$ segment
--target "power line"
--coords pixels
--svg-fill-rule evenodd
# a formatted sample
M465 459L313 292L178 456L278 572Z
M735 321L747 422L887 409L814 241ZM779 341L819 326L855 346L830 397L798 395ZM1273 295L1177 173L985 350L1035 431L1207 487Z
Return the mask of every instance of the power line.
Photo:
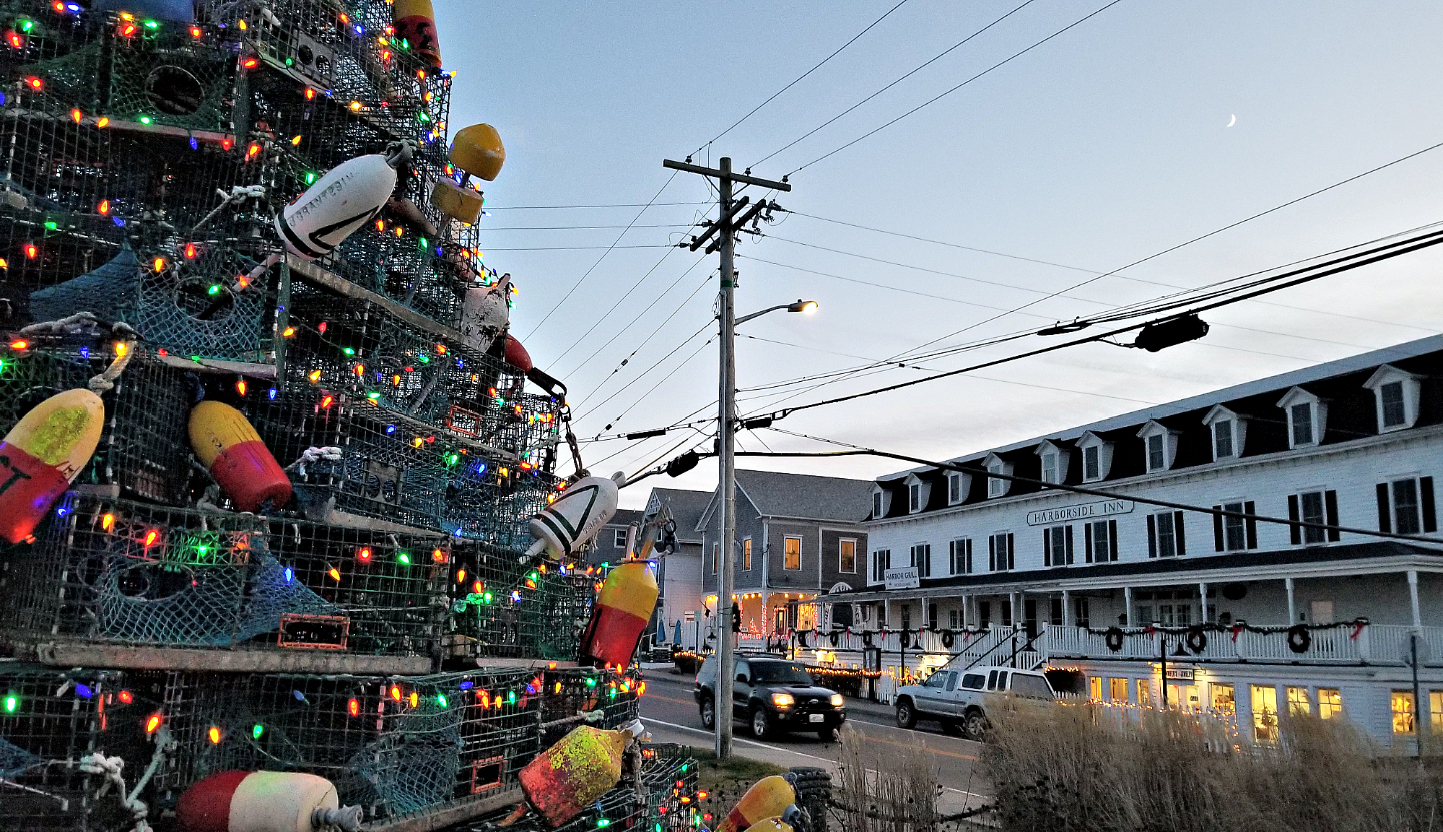
M630 229L662 194L675 178L678 173L674 171L653 196L651 200L639 210L626 229L621 232L612 244L570 288L528 333L526 337L535 332L553 315L600 264L612 250L618 246L621 240Z
M890 15L907 2L907 0L901 0L862 30L804 73L770 96L751 110L696 151L698 153L708 145L712 144L730 132L772 101L803 80L855 42Z
M938 60L984 33L1033 2L1035 0L1026 0L1021 4L972 34L853 105L779 149L753 164L759 165L792 147L830 125Z
M677 315L706 284L710 277L709 273L698 286L664 319L654 327L649 327L649 335L623 359L587 396L594 394L610 377L618 372L629 363L631 359L655 337L667 323ZM628 330L623 329L617 332L606 344L591 353L591 357L575 368L571 374L578 372L598 356L608 346ZM656 297L648 307L638 314L638 318L642 317L687 274L683 273L673 284Z
M618 225L583 225L561 226L516 226L488 227L484 229L486 233L506 231L552 231L575 230L612 230L620 228L652 229L659 228L688 228L695 224L681 223L672 223L668 224L636 224L628 226Z
M604 314L596 318L588 329L579 336L552 363L558 363L563 359L593 332L629 297L644 283L647 278L657 270L677 248L671 246L666 253L646 272L629 287L625 293L621 294ZM702 261L699 257L683 274L683 277Z
M650 207L711 205L710 201L694 202L690 201L676 202L661 202L654 201L647 203L582 204L574 205L529 205L507 206L488 206L485 212L512 210L561 210L584 209L641 208Z
M654 244L620 245L613 244L605 246L598 245L594 246L550 246L528 247L487 247L486 252L505 251L509 252L522 251L558 251L603 250L609 252L615 250L638 249L672 248L671 244ZM571 291L563 297L562 301L570 297ZM572 291L580 284L579 280L573 287ZM556 305L559 306L561 302Z
M1037 48L1117 4L1122 0L1111 0L1111 2L1006 58L923 103L888 121L880 126L793 170L788 176L793 175L850 147L893 125L980 78Z

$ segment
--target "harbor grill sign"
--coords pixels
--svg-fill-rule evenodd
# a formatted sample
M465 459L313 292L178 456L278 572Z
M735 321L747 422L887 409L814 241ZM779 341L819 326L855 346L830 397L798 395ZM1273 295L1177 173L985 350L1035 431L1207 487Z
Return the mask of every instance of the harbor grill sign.
M1084 520L1130 513L1134 510L1134 502L1129 500L1107 500L1030 512L1026 515L1027 526L1047 525L1077 520Z

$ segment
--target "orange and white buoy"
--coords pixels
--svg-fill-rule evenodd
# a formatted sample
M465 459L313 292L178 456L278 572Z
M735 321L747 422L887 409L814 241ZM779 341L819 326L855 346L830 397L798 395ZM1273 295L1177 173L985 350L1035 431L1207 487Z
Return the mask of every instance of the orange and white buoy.
M536 541L525 554L528 559L544 553L554 560L559 560L578 551L595 536L614 514L618 506L620 485L625 481L624 473L618 472L611 477L586 477L565 490L553 503L530 521L529 528Z
M182 794L176 806L176 816L182 832L317 832L325 828L359 828L360 812L353 809L339 809L336 787L328 780L315 775L291 772L264 772L226 771L201 779Z
M603 584L581 643L581 659L602 666L628 667L655 607L659 594L659 588L650 563L643 561L629 561L618 566L610 572Z
M255 511L268 501L278 507L288 502L292 494L292 485L287 475L242 413L229 405L207 400L199 403L192 409L189 420L189 435L196 457L241 511Z
M95 393L87 389L74 389L54 395L34 407L13 427L0 444L0 538L13 544L26 538L92 457L100 440L105 419L104 403Z
M758 780L742 797L717 828L716 832L745 832L769 818L782 818L796 801L795 790L787 780L777 774Z

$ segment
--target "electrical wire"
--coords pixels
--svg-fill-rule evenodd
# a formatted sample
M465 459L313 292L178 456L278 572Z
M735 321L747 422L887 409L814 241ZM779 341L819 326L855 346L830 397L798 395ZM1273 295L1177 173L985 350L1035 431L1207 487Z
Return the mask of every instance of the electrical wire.
M600 390L609 379L629 364L630 360L656 336L664 327L668 323L705 287L711 276L709 273L703 280L660 324L649 328L649 335L635 348L591 391L587 394L587 398ZM599 349L593 352L592 356L572 371L573 374L578 372L627 330L621 330ZM644 316L681 278L679 278L640 313L638 317Z
M1118 4L1123 0L1112 0L1109 3L974 75L923 103L884 123L880 126L804 164L790 172L787 176L791 176L853 146L899 122L945 97L1065 33Z
M979 36L1031 4L1035 0L1024 0L1024 2L962 40L896 79L784 146L757 161L754 165L760 165L820 131L918 72Z
M696 153L714 143L740 125L765 106L806 78L850 46L907 2L907 0L901 0L882 15L804 73L770 96L716 136L697 149Z
M582 204L580 205L529 205L507 206L489 206L485 209L487 212L499 210L562 210L585 209L637 208L671 206L685 206L708 205L711 201L689 202L661 202L654 201L647 203Z
M509 231L554 231L577 230L612 230L622 228L653 229L658 228L689 228L693 224L679 223L669 224L638 224L629 226L617 225L583 225L561 226L511 226L489 227L485 228L486 233Z
M591 326L579 336L555 359L553 363L558 363L562 360L594 331L661 266L672 253L678 250L673 245L658 261L639 278L622 294L616 299L608 310L592 322ZM699 258L682 274L682 278L703 261Z

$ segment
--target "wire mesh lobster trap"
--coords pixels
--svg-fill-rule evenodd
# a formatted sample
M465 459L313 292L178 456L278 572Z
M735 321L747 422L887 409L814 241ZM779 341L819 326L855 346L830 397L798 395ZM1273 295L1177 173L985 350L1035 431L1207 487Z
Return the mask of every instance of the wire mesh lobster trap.
M149 719L143 692L129 689L123 671L65 670L29 665L0 665L0 812L9 828L31 830L110 830L124 826L130 815L115 797L98 795L104 778L81 770L81 761L92 753L119 757L130 763L132 784L136 773L144 769L156 747L152 737L145 729Z
M485 544L458 541L453 548L450 577L451 611L445 654L451 660L530 656L558 660L572 660L578 654L580 635L589 617L594 590L590 576L561 566L533 565L521 562L518 549L506 549Z
M177 509L70 494L32 545L15 547L4 580L9 601L4 611L10 633L28 640L158 646L333 651L386 656L430 656L436 651L444 608L437 599L449 555L446 538L390 534L250 515Z
M82 485L108 485L127 495L157 501L176 501L183 496L188 478L190 449L184 433L192 395L185 372L164 364L153 355L139 351L119 379L114 390L105 396L107 422L95 457L73 482ZM23 337L0 349L0 434L10 429L33 407L58 392L85 387L88 380L103 371L112 359L108 345L31 348Z
M548 737L588 720L599 727L615 728L634 718L635 700L624 698L586 718L571 712L547 722L549 693L540 674L528 670L486 669L415 677L259 674L219 677L210 674L170 673L160 709L179 749L156 780L158 802L169 806L193 781L224 770L304 771L326 777L336 784L342 804L362 806L369 821L388 819L499 797L498 807L515 802L516 772L549 744ZM550 670L606 692L617 677L599 671Z

